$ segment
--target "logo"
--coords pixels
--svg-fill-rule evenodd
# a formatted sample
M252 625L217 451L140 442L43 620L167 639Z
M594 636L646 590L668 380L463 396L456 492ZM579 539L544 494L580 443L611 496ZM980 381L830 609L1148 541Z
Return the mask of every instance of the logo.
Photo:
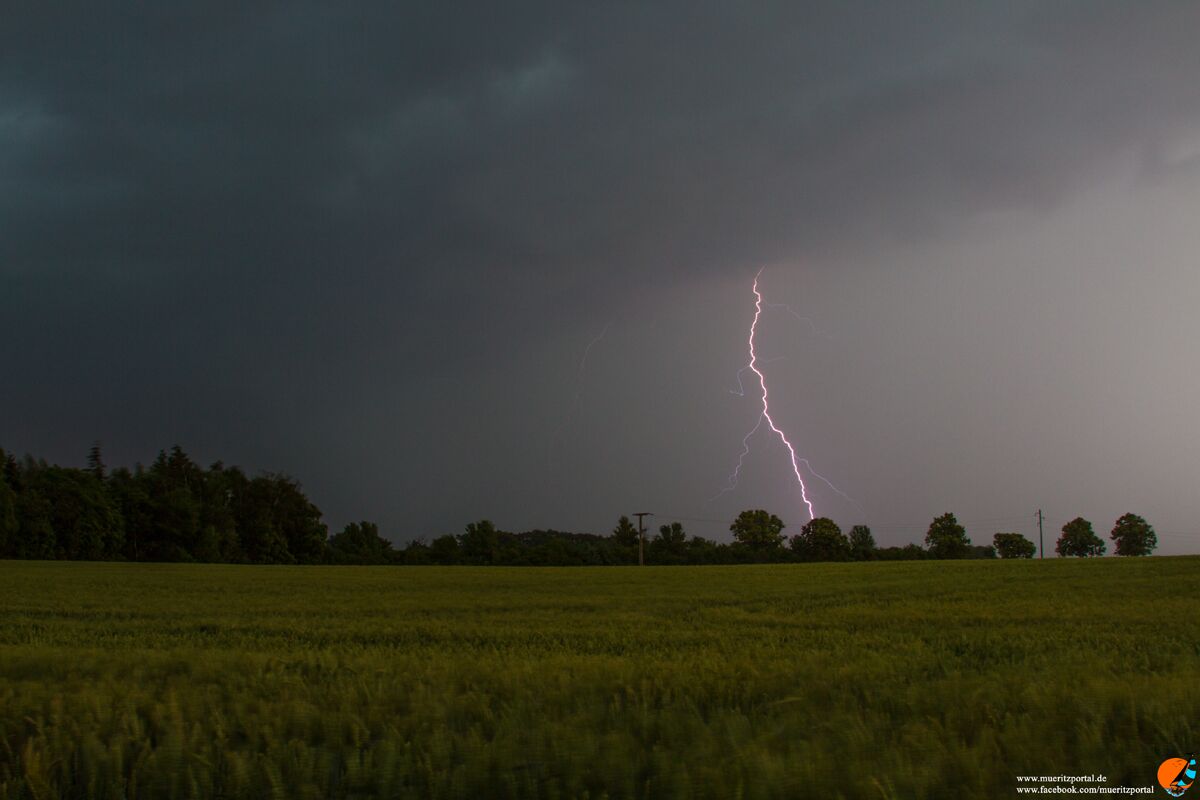
M1159 765L1157 772L1157 778L1160 785L1171 797L1181 797L1187 789L1191 787L1195 781L1197 770L1196 758L1191 754L1186 758L1168 758Z

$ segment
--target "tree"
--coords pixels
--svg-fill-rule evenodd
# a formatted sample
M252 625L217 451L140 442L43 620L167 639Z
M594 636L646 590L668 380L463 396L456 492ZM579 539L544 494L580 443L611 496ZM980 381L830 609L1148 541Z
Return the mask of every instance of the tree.
M50 524L55 534L55 554L57 558L76 560L95 560L120 555L124 538L124 522L119 508L110 498L103 483L92 473L84 470L54 466L40 470L35 480L37 489L51 506Z
M730 527L735 540L740 544L756 552L769 552L781 549L784 538L782 532L785 526L780 518L761 509L743 510Z
M179 445L174 445L169 456L162 450L146 473L149 500L150 523L147 530L141 532L138 546L142 558L161 561L191 561L200 533L200 501L194 490L199 490L201 483L200 470L188 457Z
M862 561L875 559L877 554L877 546L870 528L865 525L854 525L849 535L850 556L853 560Z
M412 565L423 565L431 563L431 559L430 548L423 538L417 538L410 541L406 547L399 553L399 559L403 564Z
M297 481L289 476L278 473L268 473L255 481L265 481L271 507L271 518L275 527L284 538L289 555L296 563L307 564L321 563L325 559L328 534L327 526L322 522L322 513L308 498Z
M687 556L687 562L691 564L713 564L728 563L730 559L730 548L726 545L698 536L694 536L688 541Z
M679 521L673 523L661 525L658 534L650 543L650 554L652 559L659 563L682 563L686 560L687 546L687 536L683 526Z
M637 546L639 538L638 529L633 526L628 516L623 515L619 518L617 526L612 530L612 538L619 544L623 546Z
M451 534L445 534L434 539L429 546L432 563L445 565L458 564L462 561L458 538Z
M27 559L52 559L56 557L56 537L52 522L53 507L37 488L26 485L17 496L16 511L18 527L13 555L18 558Z
M666 549L672 552L680 552L686 544L687 536L681 523L674 522L668 525L665 524L660 526L658 535L655 541L659 543Z
M392 560L392 543L379 535L377 524L366 521L346 525L342 531L331 538L329 544L334 560L339 563L368 564L385 564Z
M227 468L218 460L204 473L200 493L200 519L201 533L195 556L198 560L237 563L246 560L238 534L234 500L244 489L247 479L238 467Z
M18 529L18 523L16 513L16 493L9 485L4 471L0 468L0 558L9 557L14 554ZM7 457L3 450L0 450L0 463L6 462Z
M1019 533L1011 532L1002 532L994 534L994 548L1001 559L1032 559L1036 552L1036 547L1034 543Z
M153 511L150 497L151 481L140 464L135 472L123 467L115 469L111 472L107 485L109 493L123 520L125 531L125 536L122 556L131 560L137 560L149 557L147 546L153 526Z
M20 466L14 455L10 453L6 454L0 449L0 471L3 475L5 480L10 488L17 493L20 489Z
M159 483L151 501L153 524L151 539L147 544L148 555L154 560L173 561L190 561L200 530L200 503L186 486L171 487L167 484Z
M252 563L295 563L289 550L287 539L280 527L275 514L275 488L269 478L260 476L236 486L232 500L240 549L244 552L246 559Z
M958 559L966 557L972 544L967 537L964 527L959 524L954 514L947 512L933 520L926 534L925 543L928 548L931 557L941 559Z
M970 545L964 558L973 559L993 559L997 558L997 554L993 545Z
M492 564L500 562L501 538L500 533L491 521L485 519L467 525L464 533L459 538L459 544L462 554L468 563L477 564Z
M1127 512L1116 521L1110 537L1115 543L1115 554L1119 556L1143 556L1150 555L1157 546L1157 538L1154 529L1142 517Z
M790 544L792 551L803 561L844 561L850 557L850 543L843 534L839 526L830 519L823 517L817 517L805 524L798 535L791 537Z
M89 451L87 462L87 471L99 480L103 481L106 477L105 465L104 465L101 452L101 442L95 441Z
M1105 553L1106 545L1094 532L1091 522L1080 516L1063 526L1061 535L1056 544L1056 551L1059 556L1070 557L1090 557L1101 556Z
M926 550L916 543L909 543L903 547L895 546L880 548L876 551L876 556L878 560L885 561L908 560L921 560L929 558L930 554Z

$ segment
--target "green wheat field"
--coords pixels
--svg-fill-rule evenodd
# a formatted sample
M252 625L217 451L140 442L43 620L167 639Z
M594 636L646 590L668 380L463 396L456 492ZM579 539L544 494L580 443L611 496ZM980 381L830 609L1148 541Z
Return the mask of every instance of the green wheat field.
M0 798L528 798L946 798L1015 796L1015 776L1104 773L1110 785L1147 786L1164 757L1200 750L1200 557L633 568L304 567L0 562Z

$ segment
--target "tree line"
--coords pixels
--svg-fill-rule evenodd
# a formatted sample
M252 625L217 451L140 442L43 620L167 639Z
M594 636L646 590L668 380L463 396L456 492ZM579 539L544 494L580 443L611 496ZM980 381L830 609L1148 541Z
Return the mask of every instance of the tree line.
M203 469L177 445L160 453L149 467L107 469L99 445L92 446L85 468L62 467L28 456L20 460L0 449L0 558L290 564L636 565L641 551L647 564L717 564L975 558L1030 558L1037 548L1019 533L997 533L991 546L974 545L951 512L933 519L922 546L878 547L868 526L855 524L846 535L834 521L821 517L808 521L795 536L785 537L783 521L763 509L744 510L730 526L733 542L725 543L687 534L679 521L664 524L646 540L624 515L608 535L539 530L516 533L501 531L488 519L470 523L462 533L415 540L398 549L369 521L354 522L331 536L321 514L293 477L271 472L252 477L219 461ZM1153 530L1141 517L1128 513L1119 519L1111 535L1117 555L1149 555L1158 544ZM1065 525L1055 551L1062 556L1102 556L1107 548L1086 519L1078 518Z

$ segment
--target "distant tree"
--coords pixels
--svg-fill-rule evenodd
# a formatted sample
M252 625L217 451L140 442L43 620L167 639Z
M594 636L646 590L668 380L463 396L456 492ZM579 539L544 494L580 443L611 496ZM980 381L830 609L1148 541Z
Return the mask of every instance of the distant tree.
M105 480L106 476L106 471L101 452L101 442L95 441L89 451L87 462L87 471L91 473L94 477L101 481Z
M886 561L909 560L922 560L930 557L929 552L915 543L911 543L902 547L895 546L876 549L876 556L879 560Z
M714 564L729 563L730 558L728 546L716 542L700 536L694 536L688 541L687 550L687 564Z
M659 531L656 541L666 550L673 553L680 553L686 548L687 536L683 526L680 522L671 522L673 523L661 525Z
M289 476L279 473L267 473L256 481L265 481L271 507L271 521L284 539L289 557L297 563L306 564L322 563L326 556L328 530L322 519L322 513L308 498L297 481Z
M179 444L172 446L169 454L165 458L165 472L168 482L174 487L181 486L190 489L196 488L202 479L202 470L185 452ZM164 457L161 451L160 459Z
M156 486L151 505L153 517L152 539L147 542L152 560L173 561L190 561L200 530L200 503L188 487L181 485L177 486L161 483Z
M971 545L964 528L958 522L954 514L947 512L933 520L926 534L925 541L931 557L941 559L959 559L967 556Z
M802 527L800 533L790 538L791 551L802 561L844 561L850 557L850 544L838 525L830 519L823 517L818 517L811 520Z
M120 556L124 537L124 522L118 506L110 499L104 483L89 471L54 466L40 470L33 484L50 505L50 523L55 535L55 557L72 560L95 560Z
M52 559L57 557L57 541L52 522L53 507L36 486L27 484L27 470L22 470L22 491L17 495L16 510L18 525L15 545L12 549L12 556L23 559Z
M151 533L153 526L153 511L151 503L151 481L139 464L135 472L123 467L112 470L107 483L107 489L124 522L125 536L122 556L130 560L139 560L149 557L147 542L151 540Z
M560 566L577 563L576 556L570 549L563 540L557 537L540 540L538 544L529 544L528 549L524 563L535 566Z
M736 542L756 553L776 551L781 549L784 539L782 532L785 526L780 518L762 509L743 510L730 527Z
M971 559L997 559L997 553L993 545L976 545L972 544L968 549L964 558Z
M200 528L192 547L190 555L193 561L204 563L217 563L223 560L222 556L221 537L215 526L201 524Z
M682 524L678 522L660 525L657 535L649 543L649 557L652 563L667 564L685 563L687 552L687 535Z
M196 560L236 563L246 561L246 556L242 549L237 527L237 516L235 510L235 498L244 492L247 479L238 467L227 468L219 461L212 464L204 475L199 493L200 503L200 543L195 554Z
M619 519L617 525L612 532L612 538L619 544L623 546L637 546L639 538L638 529L633 526L628 516L622 515Z
M18 522L16 514L16 493L14 487L10 486L6 472L3 468L8 458L6 453L0 448L0 558L13 557L18 529Z
M325 561L328 532L320 511L304 494L298 482L286 475L269 472L247 481L236 469L225 470L217 491L226 493L236 525L238 547L247 560L256 563L320 563ZM222 519L224 512L216 508L214 515L216 519Z
M1061 535L1056 544L1056 551L1059 556L1070 557L1090 557L1101 556L1105 553L1106 545L1094 532L1091 522L1080 516L1063 526Z
M1115 554L1119 556L1146 556L1151 554L1157 546L1157 538L1154 529L1142 517L1127 512L1116 521L1110 537L1115 543Z
M364 521L357 523L351 523L345 526L342 531L331 537L329 545L333 560L337 563L364 564L386 564L392 560L393 552L391 542L379 535L378 527L374 523Z
M20 466L18 461L13 454L0 450L0 471L8 485L15 492L20 491Z
M271 479L260 476L246 482L235 494L233 502L239 545L247 560L253 563L282 564L295 562L289 550L287 539L276 518L274 505L275 491Z
M424 565L432 562L432 558L429 545L420 537L409 542L401 552L399 556L399 561L404 564L409 565Z
M459 545L463 556L467 563L476 564L494 564L500 562L501 548L501 535L492 522L485 519L467 525L464 533L459 538Z
M450 534L445 534L432 540L430 547L430 556L433 563L445 565L461 564L461 553L458 538Z
M994 548L1001 559L1028 559L1033 557L1037 551L1034 543L1019 533L1011 532L1002 532L994 534Z
M150 520L148 529L141 532L139 546L142 558L159 561L192 561L200 530L200 501L195 492L201 486L201 470L188 457L179 445L174 445L169 455L162 450L146 473Z
M854 525L849 533L850 558L856 561L871 560L876 558L877 546L870 528L865 525Z

